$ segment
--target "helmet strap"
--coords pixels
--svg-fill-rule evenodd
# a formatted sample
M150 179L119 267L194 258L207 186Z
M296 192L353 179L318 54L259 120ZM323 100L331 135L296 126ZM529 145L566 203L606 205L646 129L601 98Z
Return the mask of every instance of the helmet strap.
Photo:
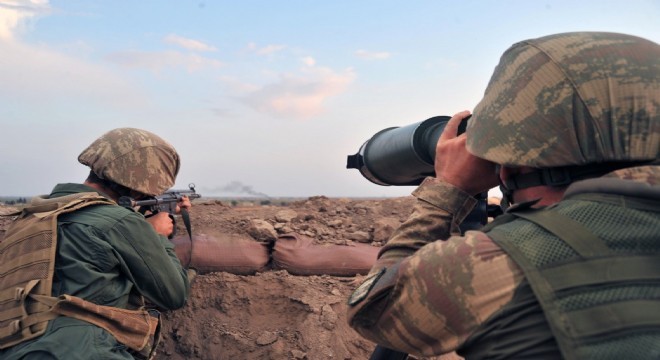
M505 185L501 183L499 187L500 191L502 194L502 198L500 201L500 207L502 211L506 211L513 203L513 191L512 189L508 189Z

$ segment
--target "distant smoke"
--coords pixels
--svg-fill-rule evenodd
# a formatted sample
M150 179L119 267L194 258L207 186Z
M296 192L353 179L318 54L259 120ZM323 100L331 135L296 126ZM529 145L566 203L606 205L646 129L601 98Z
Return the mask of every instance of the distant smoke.
M242 194L260 197L264 197L269 198L267 194L263 193L253 190L252 186L245 185L238 181L232 181L226 185L221 187L209 188L205 188L202 192L215 193L223 193L238 194Z

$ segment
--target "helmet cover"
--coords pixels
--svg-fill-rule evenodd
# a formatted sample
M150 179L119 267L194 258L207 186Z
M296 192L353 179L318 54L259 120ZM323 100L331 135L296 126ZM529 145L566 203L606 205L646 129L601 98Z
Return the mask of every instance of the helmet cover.
M104 134L85 149L78 157L79 162L90 167L95 174L102 179L107 179L133 190L152 196L160 195L173 186L180 167L179 156L173 146L155 134L144 130L132 128L118 128Z
M575 32L552 35L516 43L503 54L488 85L483 98L474 110L467 129L467 149L474 155L502 165L542 168L624 161L645 161L657 159L660 147L660 45L651 41L630 35L600 32Z

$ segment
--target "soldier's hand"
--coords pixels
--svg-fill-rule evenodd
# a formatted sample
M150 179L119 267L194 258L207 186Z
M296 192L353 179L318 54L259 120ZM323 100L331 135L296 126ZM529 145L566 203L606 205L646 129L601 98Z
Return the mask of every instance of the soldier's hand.
M182 209L184 209L188 211L188 213L191 209L192 205L190 200L187 196L183 195L181 199L181 200L178 201L176 209L176 214L180 214Z
M447 123L439 139L436 149L435 167L436 177L445 181L473 195L489 190L499 184L498 177L495 170L495 164L486 160L477 157L469 153L466 148L466 143L467 137L465 133L457 135L459 125L466 117L470 115L470 111L463 111L454 115Z
M168 213L163 211L146 218L146 219L153 227L157 233L163 235L167 237L173 232L174 228L174 224Z

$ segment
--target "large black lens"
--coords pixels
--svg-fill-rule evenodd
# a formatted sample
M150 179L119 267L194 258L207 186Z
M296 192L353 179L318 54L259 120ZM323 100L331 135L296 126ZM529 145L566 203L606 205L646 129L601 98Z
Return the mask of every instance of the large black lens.
M435 175L434 162L437 142L450 116L435 116L424 121L401 127L386 128L377 133L370 139L364 143L355 155L349 155L347 159L347 168L354 168L359 170L363 176L372 182L381 185L419 185L426 177ZM459 128L459 134L465 131L466 122L464 120Z

